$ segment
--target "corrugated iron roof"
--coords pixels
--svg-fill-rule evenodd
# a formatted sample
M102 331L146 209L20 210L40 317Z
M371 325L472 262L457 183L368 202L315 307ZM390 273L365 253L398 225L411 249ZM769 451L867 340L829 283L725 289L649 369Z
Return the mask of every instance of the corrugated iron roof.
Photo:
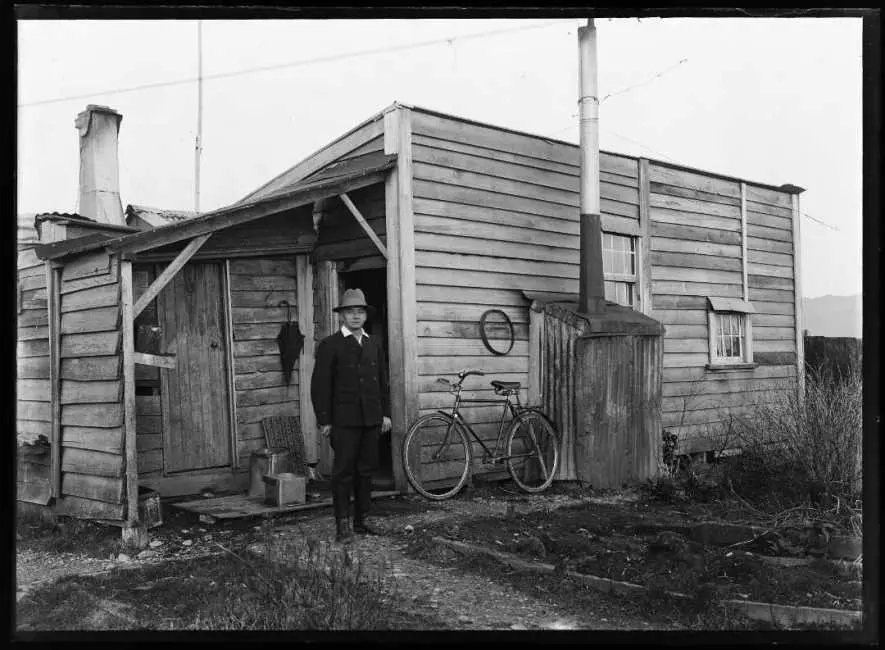
M66 255L72 252L80 252L100 248L103 243L110 240L115 239L115 236L104 232L97 232L95 233L72 239L68 239L39 245L35 246L35 250L39 259L52 259Z
M35 217L35 222L38 222L50 219L61 219L91 223L99 223L96 221L88 217L75 213L48 212L46 213L38 213Z
M129 204L126 208L126 218L138 217L155 226L161 226L170 223L184 221L196 217L198 213L191 211L162 209L153 207Z
M252 201L257 202L267 200L296 191L307 184L325 182L333 182L340 179L344 179L360 173L367 169L377 168L385 165L391 161L391 156L381 151L377 151L334 162L324 167L296 182L287 183L267 193L261 194Z

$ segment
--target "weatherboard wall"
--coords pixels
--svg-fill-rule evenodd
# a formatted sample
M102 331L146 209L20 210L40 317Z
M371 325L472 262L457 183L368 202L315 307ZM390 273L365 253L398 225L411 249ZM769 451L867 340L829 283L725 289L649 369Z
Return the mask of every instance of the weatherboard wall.
M412 119L413 196L420 412L425 413L451 405L451 395L435 379L440 376L452 377L462 368L472 367L484 370L489 377L470 377L465 383L465 398L495 398L490 379L522 382L521 400L526 401L529 378L529 303L522 291L577 294L579 270L579 195L580 171L577 148L531 136L415 110ZM601 163L601 195L603 227L612 232L639 233L638 161L603 153ZM512 350L505 356L494 355L482 342L478 325L483 312L492 308L503 310L514 324L515 338ZM500 406L466 405L464 413L488 444L495 443Z
M41 437L48 441L51 437L51 404L49 336L46 279L47 275L45 263L37 258L32 246L20 245L18 251L16 301L17 343L16 409L17 459L17 499L45 505L51 496L49 447L45 444L33 444Z
M664 323L663 426L678 433L682 452L714 449L729 414L744 413L763 397L795 385L796 368L791 193L745 183L742 219L742 182L686 169L602 152L600 159L602 230L638 238L636 308ZM468 367L481 368L496 378L529 384L529 305L521 291L577 294L579 265L579 168L578 147L415 109L412 113L413 197L417 317L419 406L422 413L449 406L452 397L435 379ZM744 298L745 265L748 298L757 312L751 316L755 367L741 370L709 370L708 297ZM503 309L515 325L516 342L507 356L494 356L479 339L479 318L489 308ZM498 412L497 407L465 407L470 420L482 423L483 437L494 442ZM493 397L487 378L467 379L465 396Z
M664 428L677 435L680 452L708 451L723 446L735 446L736 442L722 439L730 416L748 415L754 405L795 386L796 364L792 243L791 194L720 178L662 164L649 163L649 254L653 316L666 325L662 413ZM708 297L747 299L756 311L751 316L754 367L726 370L709 368ZM747 293L745 297L744 274L746 265Z
M300 393L298 363L294 366L288 385L284 376L277 337L288 318L297 323L296 269L294 256L279 257L230 259L230 293L234 370L234 389L237 433L237 451L240 468L248 467L250 452L266 446L261 420L271 416L300 417ZM286 300L290 307L279 305Z
M60 372L59 376L61 479L61 497L54 506L57 513L114 520L123 519L125 512L125 461L123 421L119 262L116 257L100 250L68 259L61 270L60 295Z

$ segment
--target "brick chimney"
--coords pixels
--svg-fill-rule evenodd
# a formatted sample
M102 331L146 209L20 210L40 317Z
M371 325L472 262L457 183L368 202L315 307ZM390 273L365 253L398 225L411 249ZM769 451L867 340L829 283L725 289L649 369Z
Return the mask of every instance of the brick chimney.
M79 192L78 213L82 216L88 217L100 223L119 225L126 225L119 192L118 137L121 114L109 107L89 104L76 118L75 125L79 132L80 148Z

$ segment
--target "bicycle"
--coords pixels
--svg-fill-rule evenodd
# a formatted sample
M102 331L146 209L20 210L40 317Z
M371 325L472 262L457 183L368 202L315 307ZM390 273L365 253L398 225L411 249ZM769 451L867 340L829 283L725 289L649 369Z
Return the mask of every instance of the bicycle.
M406 476L412 487L424 497L433 500L445 500L457 494L467 482L473 459L472 449L467 433L471 434L483 451L480 463L493 465L504 463L512 479L521 490L530 493L542 492L552 483L559 465L559 437L550 419L537 407L523 406L519 398L520 383L491 380L496 395L501 395L504 399L465 399L461 397L462 385L466 378L473 375L484 376L485 372L475 369L465 369L457 373L458 381L453 382L445 378L437 378L437 382L447 384L454 395L454 402L450 411L439 411L421 416L412 424L403 441L402 458ZM502 410L494 450L488 447L461 413L460 406L466 404L502 404ZM508 413L511 417L505 432ZM457 477L452 485L452 476Z

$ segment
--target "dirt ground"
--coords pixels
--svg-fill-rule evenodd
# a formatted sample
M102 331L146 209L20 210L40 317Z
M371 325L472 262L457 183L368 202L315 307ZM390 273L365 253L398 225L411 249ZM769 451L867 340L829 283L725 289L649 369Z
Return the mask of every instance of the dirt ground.
M672 530L691 521L688 515L655 504L622 502L614 505L591 501L554 511L516 512L502 517L469 519L433 526L431 532L453 539L500 550L563 567L576 572L684 594L706 593L721 599L738 599L787 605L856 610L862 610L860 575L845 563L834 563L822 557L799 557L804 549L795 548L787 554L780 539L769 534L743 544L702 544Z
M412 557L407 552L411 539L427 527L444 522L503 515L507 510L507 502L487 497L468 498L433 504L416 497L378 499L374 504L373 520L383 535L357 538L347 547L369 571L374 571L394 594L399 609L431 623L430 628L447 630L646 629L651 624L638 618L621 615L611 604L579 614L561 606L554 598L537 598L503 582L443 565L456 558L443 548L433 562ZM50 587L53 582L68 575L87 576L214 553L246 545L259 553L265 538L260 520L221 523L211 526L199 523L189 516L170 513L162 526L152 530L152 546L141 553L110 554L107 558L91 557L88 552L59 554L21 548L16 556L17 602L22 602L34 588ZM342 552L342 546L334 542L334 527L331 513L326 509L281 517L273 523L273 537L281 543L301 544L307 538L318 540L331 553ZM582 503L581 499L551 494L533 498L531 503L521 504L527 511L536 508L555 508ZM110 603L98 601L103 610L117 611L117 615L96 613L95 624L111 626L125 619Z
M473 566L448 548L426 544L435 535L476 543L597 575L644 584L663 579L668 589L689 588L699 580L709 582L711 589L739 598L777 595L776 603L792 597L792 603L858 609L859 584L848 584L843 576L809 579L805 570L771 568L736 552L694 548L674 553L648 551L658 539L642 522L660 521L693 522L704 514L667 506L651 506L634 493L590 496L561 486L541 495L521 495L499 487L467 490L453 500L432 503L415 496L377 499L373 507L373 519L382 536L359 537L348 547L357 561L383 580L402 610L426 622L426 629L465 630L618 630L679 629L679 624L646 615L619 598L592 591L581 591L579 599L569 597L561 578L530 578L502 568ZM19 543L16 562L17 602L23 603L32 590L50 588L54 581L68 575L92 575L227 552L233 548L246 548L260 555L270 529L276 544L296 546L311 538L332 554L341 552L342 546L334 542L333 520L329 508L282 515L263 525L260 519L202 524L192 515L164 507L164 525L151 530L151 545L142 552L124 551L111 544L61 553L41 550L39 544ZM93 629L114 629L114 621L127 620L113 604L99 600ZM39 622L27 621L24 629L39 629ZM112 540L119 537L119 531L109 531Z
M503 516L508 510L508 502L499 498L477 497L431 504L417 496L378 501L373 519L382 536L359 537L348 547L370 573L383 579L387 587L394 593L399 607L413 615L434 621L434 629L457 630L602 630L651 629L653 624L639 617L627 615L600 594L598 607L581 611L565 606L553 596L537 597L506 582L465 570L457 565L460 557L445 547L435 547L429 557L417 557L409 550L417 536L436 527L467 520ZM274 535L284 545L289 541L297 547L305 536L327 541L333 536L333 521L327 515L308 518L279 528ZM552 510L583 503L582 499L559 495L535 496L518 506L521 512L531 512L539 509ZM340 544L326 543L330 552L341 552ZM252 549L261 553L261 543L255 543Z

